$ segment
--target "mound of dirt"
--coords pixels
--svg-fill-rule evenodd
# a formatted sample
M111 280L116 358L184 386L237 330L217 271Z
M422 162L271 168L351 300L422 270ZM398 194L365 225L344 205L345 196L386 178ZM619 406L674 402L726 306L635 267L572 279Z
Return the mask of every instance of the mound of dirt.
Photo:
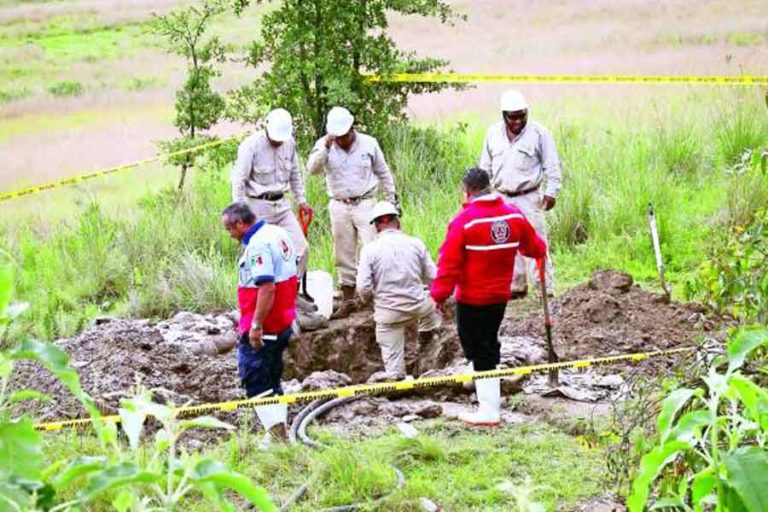
M588 283L580 285L553 299L551 306L553 317L553 335L556 351L563 360L590 358L623 353L645 352L687 345L702 335L709 335L716 326L716 321L706 316L704 307L695 303L667 303L665 295L647 291L634 284L631 275L611 270L596 271ZM508 308L508 317L501 331L506 335L536 335L543 345L543 315L538 309L526 315L516 314L514 304Z
M178 405L187 403L212 402L236 399L241 396L235 352L220 356L212 356L195 353L196 341L172 341L174 334L167 339L162 334L176 329L163 330L150 326L148 322L115 319L96 323L75 338L59 340L54 343L69 354L71 365L77 369L84 389L97 399L104 412L110 413L115 410L123 393L128 393L137 382L155 391L156 399L163 401L171 401ZM40 420L80 417L85 412L59 381L35 363L24 361L15 366L12 382L15 387L36 389L50 395L55 400L33 406L33 411ZM234 329L230 321L229 330Z
M54 342L69 354L73 366L79 370L84 389L97 399L106 413L112 413L137 382L155 391L157 399L178 404L216 402L244 398L238 377L235 344L236 314L210 315L180 313L170 319L156 324L143 320L100 319L77 337ZM615 271L600 271L587 283L571 290L552 301L556 347L562 359L583 359L618 353L647 351L685 345L715 327L714 321L705 317L702 306L694 304L666 303L662 295L642 290L633 284L630 276ZM327 328L305 333L292 340L285 357L286 390L315 389L364 382L382 367L380 351L375 339L375 326L368 308L345 319L331 321ZM430 338L421 337L413 329L409 334L406 348L408 373L416 377L452 374L467 371L453 321L447 320L438 333ZM541 314L533 301L529 301L527 313L519 303L511 303L501 334L502 365L507 367L543 363L546 359ZM55 398L50 402L23 405L40 420L60 419L84 416L84 411L58 381L34 363L21 362L14 368L13 387L39 390ZM425 390L425 396L434 399L465 397L471 390L470 386L453 386ZM524 383L510 378L504 382L505 393L519 392Z

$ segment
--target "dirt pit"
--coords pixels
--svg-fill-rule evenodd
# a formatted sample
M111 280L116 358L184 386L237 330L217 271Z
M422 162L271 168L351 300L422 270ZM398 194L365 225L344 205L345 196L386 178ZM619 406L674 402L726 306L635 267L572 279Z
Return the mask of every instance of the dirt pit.
M203 346L231 346L235 340L236 314L200 315L183 312L166 321L155 323L145 320L99 319L77 337L55 341L69 355L73 366L78 369L85 390L94 396L107 412L113 412L137 382L153 390L158 400L178 404L208 403L245 398L238 379L236 350L216 355L200 353ZM628 275L610 271L600 271L587 283L571 290L553 300L556 346L561 359L582 359L618 353L646 351L685 345L702 335L709 335L718 322L706 316L703 308L695 304L665 303L662 296L645 291L634 285ZM285 358L285 387L287 392L364 382L382 367L370 310L362 310L345 319L331 322L327 328L303 334L293 340ZM508 367L546 362L541 315L534 303L529 301L527 306L511 302L502 330L502 365ZM437 336L425 341L411 331L407 348L409 373L415 377L456 373L467 370L452 320L447 321ZM13 387L35 389L52 396L51 402L24 404L41 421L84 416L84 411L59 382L34 363L21 362L14 368ZM612 388L598 377L583 377L584 372L562 372L566 384L590 385L594 392L590 401L604 399ZM430 389L410 398L466 402L470 391L460 386ZM535 375L526 382L515 380L505 381L504 392L509 395L525 389L537 395L541 376ZM621 367L603 367L602 374L619 372Z

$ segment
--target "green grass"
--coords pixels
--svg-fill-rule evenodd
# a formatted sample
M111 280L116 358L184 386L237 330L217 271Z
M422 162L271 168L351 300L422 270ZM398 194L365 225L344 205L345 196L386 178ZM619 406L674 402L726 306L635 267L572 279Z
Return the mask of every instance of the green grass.
M759 174L755 150L768 144L768 119L754 106L763 100L756 94L716 93L702 103L700 97L666 102L653 110L592 114L603 105L549 105L535 115L551 128L560 148L565 176L563 190L549 221L559 292L585 279L597 268L615 268L629 272L640 282L654 287L656 271L647 224L647 205L654 203L668 277L677 299L685 298L685 285L705 258L714 236L747 219L753 210L768 201L768 190ZM98 313L138 316L163 316L179 309L205 311L234 307L234 260L237 248L218 225L218 214L230 201L228 179L234 145L214 152L215 160L198 168L183 198L172 190L135 196L138 208L113 209L109 195L80 195L80 206L61 217L52 212L53 222L15 218L3 228L8 245L22 267L17 284L20 297L33 305L25 323L19 326L45 338L71 335ZM475 122L456 128L393 129L381 138L404 204L403 229L423 239L435 257L449 221L461 204L460 181L464 169L476 161L486 124ZM310 267L334 270L324 179L315 177L308 179L308 195L317 212L310 239ZM556 115L567 108L568 116ZM710 108L692 108L706 103Z
M419 497L428 498L446 510L477 511L500 510L526 510L516 507L521 494L527 494L532 501L540 502L548 510L569 510L582 500L601 493L601 452L581 446L576 439L552 428L537 424L508 425L490 430L470 429L455 423L437 420L415 423L421 434L417 439L404 439L393 427L363 438L344 439L321 428L312 433L331 447L323 450L311 450L301 446L278 447L265 453L256 449L261 433L252 433L244 423L230 441L224 440L206 447L206 454L227 463L267 489L276 501L285 502L305 480L313 480L307 495L292 510L308 512L353 503L365 503L380 497L385 497L375 510L402 511L419 510ZM99 450L95 440L73 431L46 436L45 452L51 463L68 453L89 454ZM391 465L398 467L405 474L405 487L395 490L396 478ZM198 511L211 509L191 498L184 506L184 510ZM88 510L107 510L106 499Z
M169 80L169 59L162 47L160 38L150 32L151 19L106 22L92 12L86 10L70 14L50 16L42 19L13 19L0 23L0 103L25 98L51 95L55 97L71 95L58 93L57 83L78 82L88 91L99 91L120 89L132 92L163 87ZM247 45L259 28L261 12L272 7L257 7L248 10L246 15L239 18L229 12L221 16L212 24L211 32L232 48L241 48ZM131 70L141 69L151 62L156 62L163 75L147 75L135 76ZM170 69L181 72L185 66L182 58L171 60ZM229 89L240 82L225 84Z

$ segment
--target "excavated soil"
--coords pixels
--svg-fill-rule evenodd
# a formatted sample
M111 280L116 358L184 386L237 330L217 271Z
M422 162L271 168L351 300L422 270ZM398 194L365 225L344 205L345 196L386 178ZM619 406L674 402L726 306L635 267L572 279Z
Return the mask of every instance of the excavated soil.
M70 355L71 362L79 371L84 389L96 397L106 412L112 412L136 383L154 389L157 399L177 404L217 402L245 397L238 382L236 350L210 356L210 346L225 350L235 343L235 314L199 315L183 312L166 321L154 324L146 320L100 319L78 336L54 342ZM561 359L582 359L617 353L646 351L684 345L718 327L718 320L707 317L702 307L695 304L666 303L663 296L639 289L628 275L612 271L600 271L588 282L552 300L556 346ZM324 388L364 381L382 368L370 310L362 310L343 320L331 321L327 328L303 334L292 341L285 359L286 391ZM511 303L502 330L502 365L508 367L546 362L541 313L532 300L526 304ZM452 320L447 320L438 335L429 340L420 340L416 332L410 332L407 348L409 373L415 377L456 373L466 369ZM39 390L53 397L51 402L24 404L40 420L80 417L85 413L58 381L33 362L20 362L14 370L13 387ZM592 389L588 397L592 401L605 398L612 388L599 379L562 371L565 383ZM470 389L456 386L425 390L419 399L465 401ZM523 390L538 394L537 375L525 383L517 379L504 382L504 393L509 394ZM376 402L377 415L396 418L399 414L384 414L388 406Z
M668 302L663 294L646 291L634 284L632 278L627 274L611 270L601 270L594 273L590 280L551 300L554 345L559 356L565 360L581 359L626 353L646 352L683 346L703 337L718 337L717 328L728 320L707 316L704 306L697 303ZM521 314L512 302L507 311L507 318L500 332L506 336L533 335L543 341L543 315L540 307L531 308L528 304L528 311Z

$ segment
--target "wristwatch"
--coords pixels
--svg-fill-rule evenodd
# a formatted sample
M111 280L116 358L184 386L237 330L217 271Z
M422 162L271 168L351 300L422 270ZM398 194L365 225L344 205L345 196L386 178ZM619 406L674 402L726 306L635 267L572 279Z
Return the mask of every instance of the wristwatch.
M262 324L258 322L253 322L251 328L251 330L262 330L263 328Z

